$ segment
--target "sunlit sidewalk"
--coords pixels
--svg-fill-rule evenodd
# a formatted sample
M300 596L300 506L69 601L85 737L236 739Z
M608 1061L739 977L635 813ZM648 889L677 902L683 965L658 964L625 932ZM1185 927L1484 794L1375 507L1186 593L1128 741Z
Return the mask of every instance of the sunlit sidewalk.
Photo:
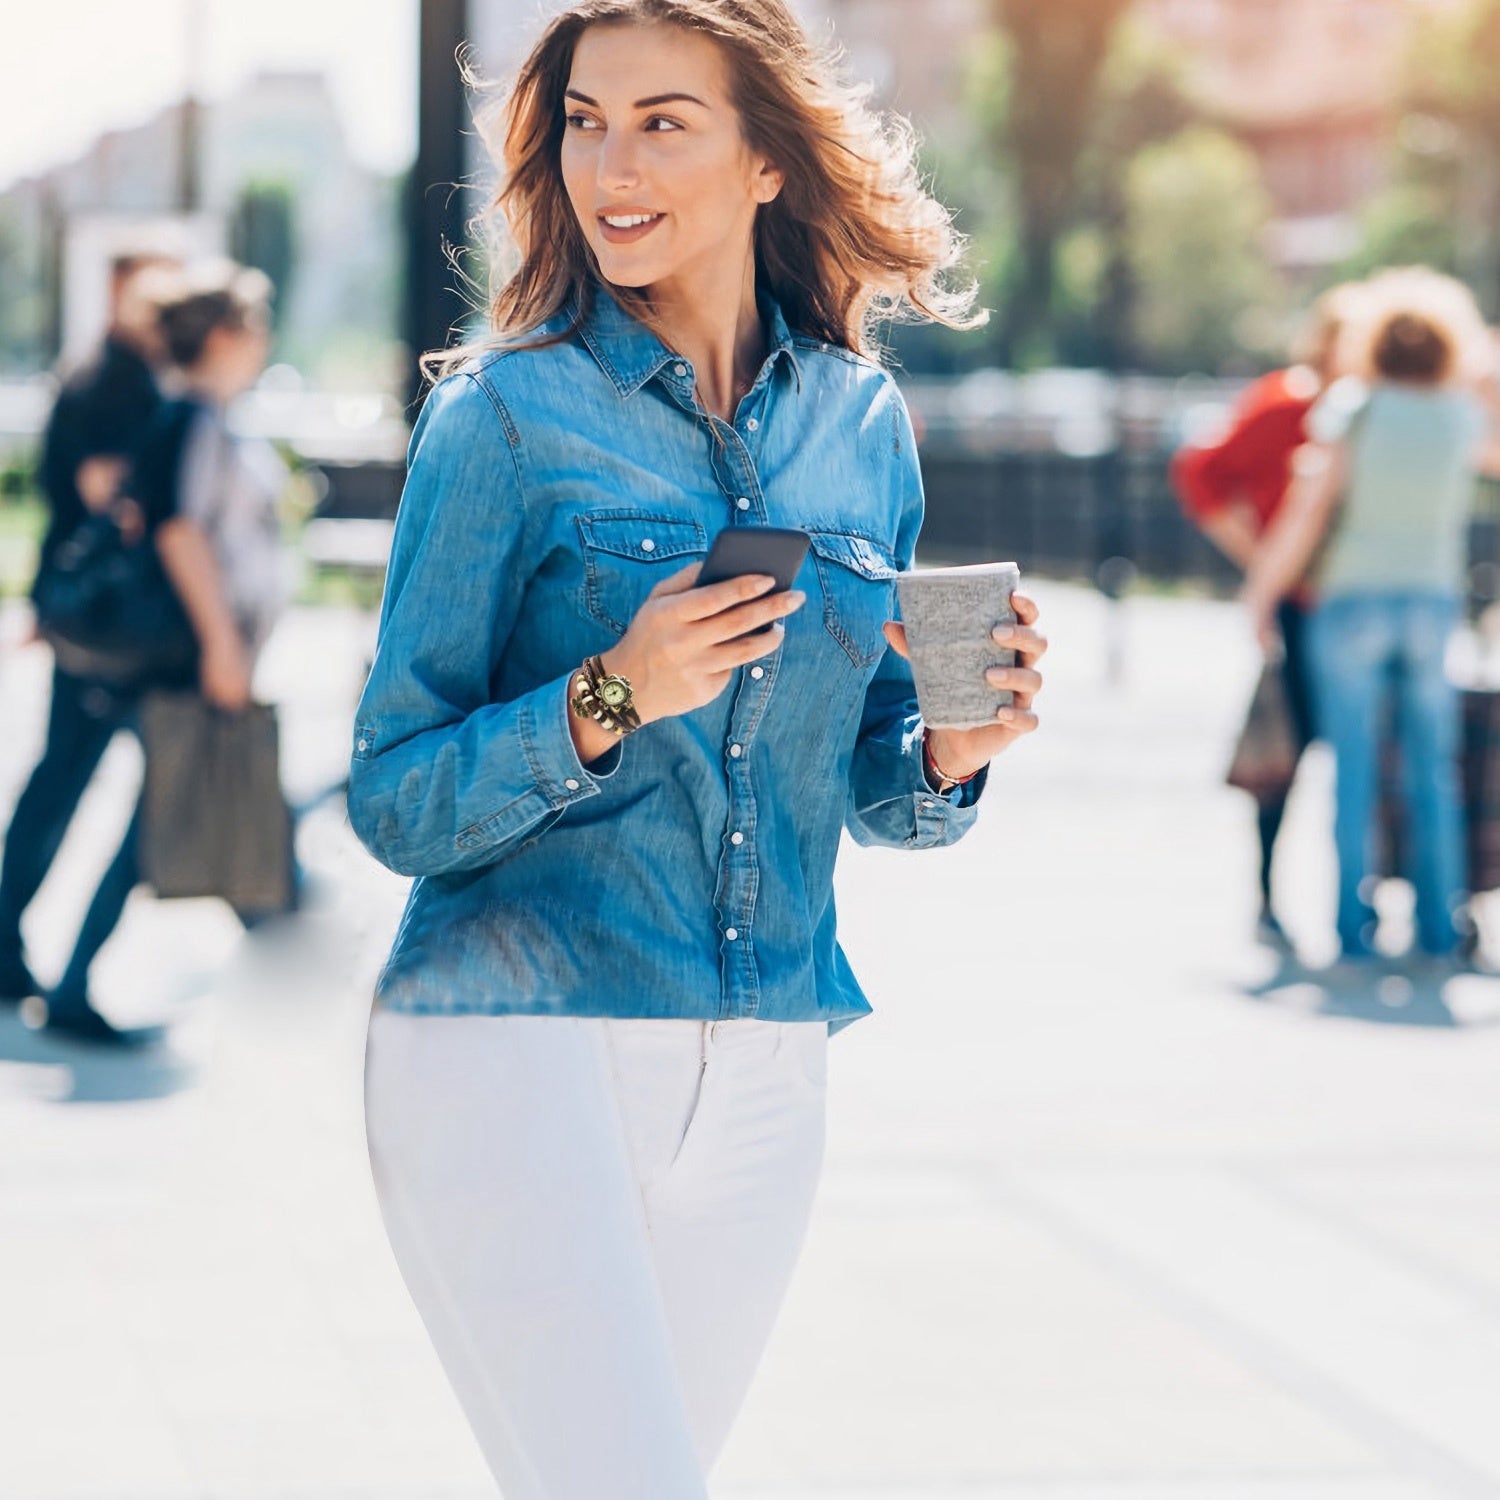
M1252 811L1218 781L1256 665L1239 619L1225 605L1140 599L1117 611L1081 589L1039 586L1053 649L1043 732L998 768L978 831L957 849L918 856L848 849L838 889L846 948L878 1009L833 1044L827 1173L802 1268L713 1492L729 1500L1477 1500L1500 1493L1500 981L1470 976L1350 994L1253 946ZM173 1020L167 1047L135 1060L87 1054L0 1019L0 1500L478 1500L495 1495L387 1252L362 1151L360 1060L369 991L405 887L369 862L332 809L305 824L300 851L320 882L308 916L249 936L215 903L136 904L100 969L99 1001L119 1021ZM284 703L287 778L302 791L339 772L367 634L355 617L299 614L272 646L262 687ZM53 973L126 812L138 769L130 745L112 752L35 918L36 963ZM1325 958L1332 883L1326 763L1315 754L1298 789L1280 897L1310 965ZM42 732L47 660L7 648L0 658L0 809L12 803ZM1106 681L1107 644L1123 632L1124 682Z

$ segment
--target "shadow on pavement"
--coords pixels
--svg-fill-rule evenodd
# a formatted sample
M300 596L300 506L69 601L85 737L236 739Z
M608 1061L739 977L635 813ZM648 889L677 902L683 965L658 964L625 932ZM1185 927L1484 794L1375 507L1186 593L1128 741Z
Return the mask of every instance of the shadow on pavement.
M1454 974L1403 967L1400 963L1376 963L1367 970L1338 965L1326 968L1309 968L1293 955L1279 954L1276 970L1262 982L1241 986L1246 998L1317 1015L1358 1020L1375 1024L1454 1029L1493 1026L1500 1022L1500 1005L1490 1004L1477 1014L1468 1006L1456 1010L1451 998L1451 987L1458 984L1482 986L1500 1002L1500 978L1478 974Z
M185 1089L195 1081L195 1069L162 1041L148 1046L118 1050L59 1038L27 1026L16 1012L0 1013L0 1064L14 1064L15 1083L20 1093L58 1103L120 1103L162 1098Z

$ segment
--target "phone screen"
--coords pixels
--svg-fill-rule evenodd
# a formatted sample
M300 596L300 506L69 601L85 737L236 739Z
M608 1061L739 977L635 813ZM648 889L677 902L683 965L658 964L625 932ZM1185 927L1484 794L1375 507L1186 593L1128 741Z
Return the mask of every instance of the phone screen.
M750 574L764 574L776 579L776 592L791 589L810 546L810 536L799 530L753 526L735 526L724 529L716 536L695 586L701 587Z

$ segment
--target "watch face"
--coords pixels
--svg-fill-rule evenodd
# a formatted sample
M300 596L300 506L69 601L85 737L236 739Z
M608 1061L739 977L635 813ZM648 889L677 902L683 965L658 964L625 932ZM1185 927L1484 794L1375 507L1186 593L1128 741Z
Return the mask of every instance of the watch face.
M618 678L607 677L598 686L598 696L608 708L616 708L627 702L630 696L630 688Z

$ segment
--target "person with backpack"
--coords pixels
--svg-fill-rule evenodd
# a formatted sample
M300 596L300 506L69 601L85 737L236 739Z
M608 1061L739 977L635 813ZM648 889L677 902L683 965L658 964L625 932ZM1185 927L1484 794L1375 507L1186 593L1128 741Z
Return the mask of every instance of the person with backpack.
M159 335L159 305L170 292L176 262L154 253L132 253L118 255L110 265L108 329L97 358L65 380L44 430L38 478L50 514L37 568L39 592L64 550L87 524L106 525L113 511L128 529L139 524L122 491L133 459L163 404L158 381L166 355ZM85 790L114 735L129 726L137 695L132 685L57 660L52 674L51 699L44 749L12 813L0 862L0 1003L17 1004L43 991L26 958L21 922L50 869Z
M127 486L170 586L186 615L196 646L198 688L209 703L233 712L249 705L254 661L288 598L288 583L275 505L286 479L285 465L267 443L243 439L228 426L228 406L252 387L263 371L270 346L270 283L263 273L225 261L190 268L159 311L161 335L181 393L163 404L135 458ZM90 966L116 926L139 879L140 806L95 893L65 971L47 995L46 1028L100 1043L135 1044L156 1038L156 1028L119 1029L96 1008L89 986Z

